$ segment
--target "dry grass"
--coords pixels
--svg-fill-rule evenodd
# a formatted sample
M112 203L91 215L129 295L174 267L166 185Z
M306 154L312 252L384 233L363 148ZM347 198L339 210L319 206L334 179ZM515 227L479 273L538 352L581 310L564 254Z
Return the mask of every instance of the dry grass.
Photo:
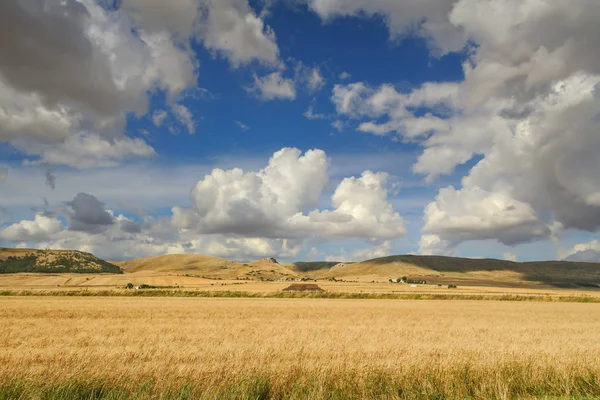
M88 290L92 291L122 289L129 281L135 285L145 284L153 286L179 286L181 291L240 291L252 293L272 293L277 292L290 285L290 282L266 282L229 279L217 280L179 274L170 274L148 271L120 274L12 274L0 275L0 291L61 291ZM505 295L567 297L575 297L586 296L600 298L600 290L564 289L532 284L519 287L467 286L459 285L458 289L448 290L446 284L440 287L436 285L418 285L417 289L407 285L391 284L387 282L336 282L319 280L317 284L329 293L368 294L423 294L482 295L504 296Z
M47 297L3 297L0 304L0 398L75 398L158 398L162 396L177 398L499 398L600 395L600 304L479 302L475 301L429 302L372 300L246 299Z

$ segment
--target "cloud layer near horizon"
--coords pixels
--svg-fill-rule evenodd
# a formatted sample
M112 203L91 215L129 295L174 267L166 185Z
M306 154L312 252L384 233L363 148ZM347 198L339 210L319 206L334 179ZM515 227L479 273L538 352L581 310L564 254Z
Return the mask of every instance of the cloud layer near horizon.
M134 219L106 210L103 203L92 194L78 193L73 200L65 199L64 205L53 210L36 213L34 220L24 220L7 226L0 230L0 239L19 246L33 245L38 247L82 249L110 259L130 258L168 253L198 252L239 259L270 256L274 255L286 258L298 256L304 242L317 240L325 242L343 238L353 238L373 242L399 238L406 234L403 219L388 201L389 190L393 185L386 173L366 171L359 177L345 177L332 193L329 206L320 210L319 206L329 181L329 161L323 150L310 150L305 153L293 148L285 148L273 154L267 166L257 171L247 171L237 168L229 170L215 169L198 182L191 192L191 208L173 207L172 216L154 217L143 214Z

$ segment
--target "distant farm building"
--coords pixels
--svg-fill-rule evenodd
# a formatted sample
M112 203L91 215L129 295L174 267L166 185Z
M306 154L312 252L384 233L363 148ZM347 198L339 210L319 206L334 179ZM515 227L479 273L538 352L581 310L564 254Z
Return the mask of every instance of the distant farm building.
M307 291L320 292L325 291L316 284L293 284L282 290L285 291Z

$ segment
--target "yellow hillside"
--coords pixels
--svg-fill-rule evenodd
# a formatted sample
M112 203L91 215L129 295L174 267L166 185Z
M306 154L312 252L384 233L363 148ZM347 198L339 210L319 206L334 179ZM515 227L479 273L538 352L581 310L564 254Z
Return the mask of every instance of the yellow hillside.
M192 254L174 254L170 255L165 255L135 259L123 262L114 262L121 267L124 271L128 273L143 271L166 272L177 272L181 273L192 272L209 272L218 270L222 267L237 267L241 264L216 257Z
M182 275L187 274L195 276L202 276L226 279L240 278L257 279L282 279L298 275L295 271L285 266L267 259L248 263L242 263L231 261L216 257L193 254L175 254L136 259L128 261L114 263L120 266L127 273L133 273L148 272L176 274Z
M342 278L346 280L369 281L373 280L378 281L386 281L391 278L396 278L404 276L424 276L431 275L435 276L439 275L436 271L400 261L394 261L382 264L370 260L356 263L340 263L328 269L324 269L311 272L307 275L318 279L337 278Z
M405 255L401 256L391 256L354 263L346 264L339 264L330 268L313 271L309 275L320 278L337 278L346 280L367 281L379 281L403 277L427 280L431 283L453 283L479 285L511 285L527 283L541 283L561 287L592 287L597 288L600 281L600 264L558 261L546 261L521 263L502 260L488 259L475 259L435 256L424 256Z

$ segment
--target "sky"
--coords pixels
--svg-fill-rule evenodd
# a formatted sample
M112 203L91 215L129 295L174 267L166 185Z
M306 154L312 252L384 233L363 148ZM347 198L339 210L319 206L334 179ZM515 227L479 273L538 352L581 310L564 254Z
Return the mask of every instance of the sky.
M559 259L600 262L600 32L600 8L596 0L561 2L547 0L230 0L17 0L0 3L0 22L6 34L0 36L0 246L83 250L113 261L164 254L197 253L244 261L273 256L283 261L304 260L355 261L395 254L431 254L470 257L487 257L519 261Z

